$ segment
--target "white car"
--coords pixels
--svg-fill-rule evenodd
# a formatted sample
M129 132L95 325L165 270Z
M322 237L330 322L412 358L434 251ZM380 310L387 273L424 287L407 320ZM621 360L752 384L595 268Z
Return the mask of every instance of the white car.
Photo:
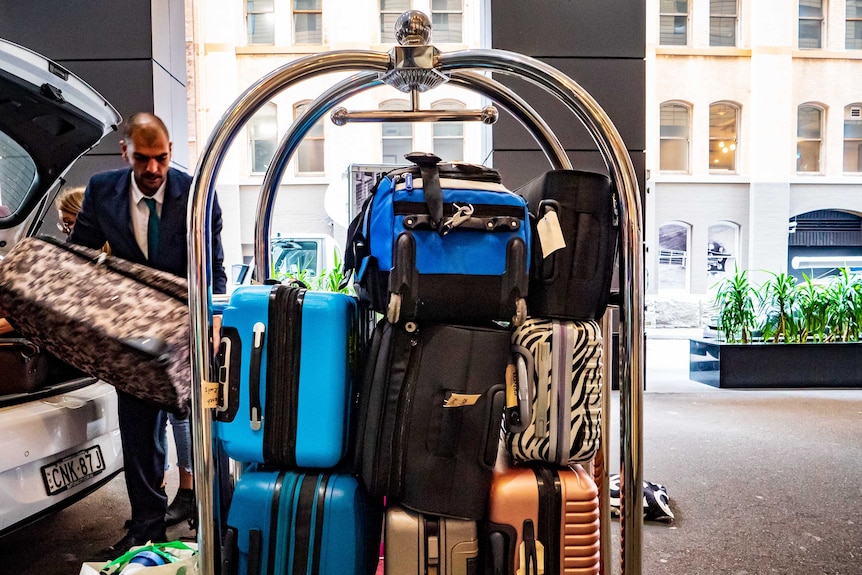
M117 416L117 401L114 387L55 362L38 384L24 382L19 365L30 366L45 355L32 345L0 335L0 354L9 353L0 372L0 536L77 501L106 483L122 470L123 462ZM53 201L70 166L120 123L119 113L95 90L61 66L21 46L0 40L0 259L24 236L36 234L59 235Z

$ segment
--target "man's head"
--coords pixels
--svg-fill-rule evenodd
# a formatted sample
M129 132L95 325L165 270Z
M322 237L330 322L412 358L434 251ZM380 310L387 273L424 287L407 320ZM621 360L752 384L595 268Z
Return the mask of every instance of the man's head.
M139 113L130 117L125 124L124 139L120 141L123 159L132 167L136 182L142 193L147 196L152 196L165 181L170 163L172 146L166 126L157 116L147 113Z

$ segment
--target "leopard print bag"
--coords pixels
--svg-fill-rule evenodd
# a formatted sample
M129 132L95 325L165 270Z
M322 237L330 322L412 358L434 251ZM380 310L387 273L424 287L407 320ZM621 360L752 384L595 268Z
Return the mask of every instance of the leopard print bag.
M190 394L190 349L187 281L183 278L93 250L44 237L22 239L0 263L0 311L22 335L88 375L99 378L132 395L174 412L185 411Z

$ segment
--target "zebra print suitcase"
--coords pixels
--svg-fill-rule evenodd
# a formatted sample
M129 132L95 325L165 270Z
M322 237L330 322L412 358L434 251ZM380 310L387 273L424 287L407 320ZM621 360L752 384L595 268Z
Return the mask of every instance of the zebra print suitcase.
M528 318L526 322L514 331L512 338L515 355L515 373L514 384L520 409L507 409L504 443L515 461L542 461L562 466L589 461L599 448L602 386L602 343L600 327L596 321L563 321L539 318Z

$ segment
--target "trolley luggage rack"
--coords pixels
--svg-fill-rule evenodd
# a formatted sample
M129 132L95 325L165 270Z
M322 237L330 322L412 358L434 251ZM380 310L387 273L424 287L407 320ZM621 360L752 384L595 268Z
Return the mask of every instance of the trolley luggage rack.
M481 121L493 124L497 111L484 110L438 111L419 109L418 95L446 81L479 92L512 115L532 134L554 169L573 168L562 145L545 122L528 103L504 85L479 73L488 71L521 77L559 99L590 133L620 195L620 375L620 402L621 424L620 458L622 515L620 520L621 574L641 574L642 500L640 490L642 479L643 296L635 286L643 286L642 248L643 240L641 200L632 163L616 127L598 103L574 80L540 60L494 48L442 53L427 43L431 32L413 22L395 34L401 44L387 53L359 50L326 52L296 59L268 73L252 85L231 105L219 122L201 153L193 184L189 226L189 296L192 336L192 381L203 383L192 386L196 482L199 511L200 572L205 575L217 573L219 543L214 532L219 511L214 499L216 485L211 411L219 388L209 359L208 336L212 326L212 296L208 289L207 263L210 259L207 223L219 167L237 133L259 108L277 94L291 86L326 73L350 71L356 73L319 96L293 124L275 152L262 185L255 231L255 260L259 278L269 265L269 229L276 191L290 159L311 127L328 111L336 125L354 121ZM350 112L337 106L349 96L386 84L412 95L413 110L405 112ZM602 573L609 573L609 520L602 513ZM607 484L608 454L603 444L603 464L598 465ZM398 20L408 22L418 14L411 10ZM604 315L605 332L610 342L608 314Z

